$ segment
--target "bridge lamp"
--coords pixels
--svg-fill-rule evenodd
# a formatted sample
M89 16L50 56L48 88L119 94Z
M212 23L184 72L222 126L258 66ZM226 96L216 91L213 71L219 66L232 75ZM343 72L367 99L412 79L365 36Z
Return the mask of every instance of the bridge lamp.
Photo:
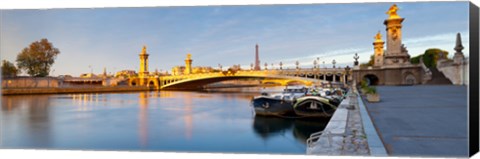
M299 63L298 59L295 63L297 71L299 68Z
M345 82L348 86L348 81L349 71L352 69L347 65L345 68L346 73L345 74Z
M333 68L335 68L336 60L335 62L335 58L332 62L333 66Z
M268 63L265 63L264 66L265 66L265 70L268 70L267 65L268 67Z
M353 58L355 59L354 64L354 66L357 66L359 62L358 61L359 57L357 53L356 52Z
M274 64L272 62L271 64L271 68L273 71L274 67Z
M313 64L314 66L314 70L316 68L317 64L317 60L314 60Z
M253 63L250 64L251 70L253 70Z
M280 69L281 71L282 69L282 67L283 63L281 62L279 63Z

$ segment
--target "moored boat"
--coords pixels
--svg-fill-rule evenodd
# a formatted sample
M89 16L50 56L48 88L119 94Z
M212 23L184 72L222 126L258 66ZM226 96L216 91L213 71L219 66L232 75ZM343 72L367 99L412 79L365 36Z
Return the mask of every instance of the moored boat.
M272 94L264 93L263 92L261 96L257 96L252 99L252 102L254 109L256 115L273 116L294 115L293 105L296 101L297 98L304 96L308 89L304 87L286 87L282 93Z
M294 111L296 115L306 117L331 117L335 111L338 105L333 105L337 103L338 102L333 99L329 99L324 97L318 96L303 96L305 97L298 98L296 103L293 106Z

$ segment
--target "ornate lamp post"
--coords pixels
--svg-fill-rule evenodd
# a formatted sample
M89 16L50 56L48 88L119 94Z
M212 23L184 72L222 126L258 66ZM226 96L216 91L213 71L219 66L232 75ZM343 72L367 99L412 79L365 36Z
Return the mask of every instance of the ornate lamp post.
M332 61L333 67L334 69L335 67L336 61L334 60Z
M271 69L274 70L274 65L275 64L271 63Z
M345 68L345 84L349 85L347 84L349 84L348 79L349 75L349 71L352 69L347 65Z
M320 66L320 58L318 56L316 62L317 60L317 68L320 68L319 64Z
M265 66L265 70L268 70L267 66L269 65L266 63L263 65Z
M297 61L295 62L296 68L296 76L298 76L299 70L299 61Z
M253 63L250 64L251 70L253 70Z
M322 61L324 68L326 68L325 65L325 61Z
M314 78L315 80L317 77L317 60L314 60L313 64Z
M282 67L283 63L281 62L279 63L280 69L281 71L282 69Z
M353 58L355 59L354 64L354 66L358 66L359 62L358 61L359 57L357 53L356 52Z

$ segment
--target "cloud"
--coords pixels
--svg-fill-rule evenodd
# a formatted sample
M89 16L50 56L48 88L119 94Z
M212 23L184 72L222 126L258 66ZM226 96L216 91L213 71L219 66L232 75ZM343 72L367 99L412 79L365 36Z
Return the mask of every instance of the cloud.
M352 63L354 54L359 53L361 61L367 61L373 52L372 38L378 30L384 31L383 20L387 17L384 13L391 3L366 3L364 4L337 4L250 6L173 7L147 8L75 9L22 11L8 12L1 24L2 40L2 58L14 59L17 51L39 37L45 36L55 42L55 46L61 47L62 53L55 64L56 72L77 75L84 72L89 72L88 65L93 65L100 73L104 66L109 70L138 69L138 53L144 44L148 45L150 67L168 70L174 66L184 64L183 60L187 52L192 53L194 60L193 66L217 66L218 62L225 66L240 64L248 67L254 61L254 47L257 42L260 46L260 60L269 64L283 62L285 67L295 67L294 63L298 60L302 66L309 67L317 57L329 66L334 58L339 65ZM463 16L464 12L460 10L442 11L447 6L462 6L457 3L438 3L432 2L427 5L418 3L401 3L401 14L406 16L404 28L404 42L412 56L432 47L438 47L452 52L456 32L461 32L465 48L464 52L468 54L467 18ZM5 56L3 52L16 52ZM435 16L442 16L442 21L438 20ZM35 22L41 23L40 28Z

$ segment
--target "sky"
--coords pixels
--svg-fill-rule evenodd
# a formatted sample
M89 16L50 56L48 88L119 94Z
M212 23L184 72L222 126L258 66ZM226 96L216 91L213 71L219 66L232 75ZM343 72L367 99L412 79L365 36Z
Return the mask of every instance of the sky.
M320 67L331 67L333 59L339 66L352 66L354 53L359 53L360 62L367 62L373 53L373 38L379 30L385 36L385 26L383 22L388 17L385 13L393 3L352 3L350 4L325 4L218 6L160 7L65 9L33 9L1 10L0 29L0 48L1 58L13 62L20 51L31 43L46 37L61 52L57 57L51 72L54 76L67 74L77 76L83 73L102 73L104 68L110 73L122 70L139 70L139 54L145 44L149 55L149 71L171 71L171 67L183 65L187 53L192 54L193 66L211 66L215 68L220 64L225 68L239 63L244 68L249 68L255 57L255 44L259 45L261 66L267 62L270 68L272 63L277 67L279 62L284 63L283 67L295 67L295 61L300 61L300 67L312 67L314 59L320 58ZM399 8L398 14L404 18L402 32L403 42L412 57L422 53L429 48L438 48L448 51L453 57L456 34L461 33L465 56L469 56L468 17L468 2L405 2L397 4Z

